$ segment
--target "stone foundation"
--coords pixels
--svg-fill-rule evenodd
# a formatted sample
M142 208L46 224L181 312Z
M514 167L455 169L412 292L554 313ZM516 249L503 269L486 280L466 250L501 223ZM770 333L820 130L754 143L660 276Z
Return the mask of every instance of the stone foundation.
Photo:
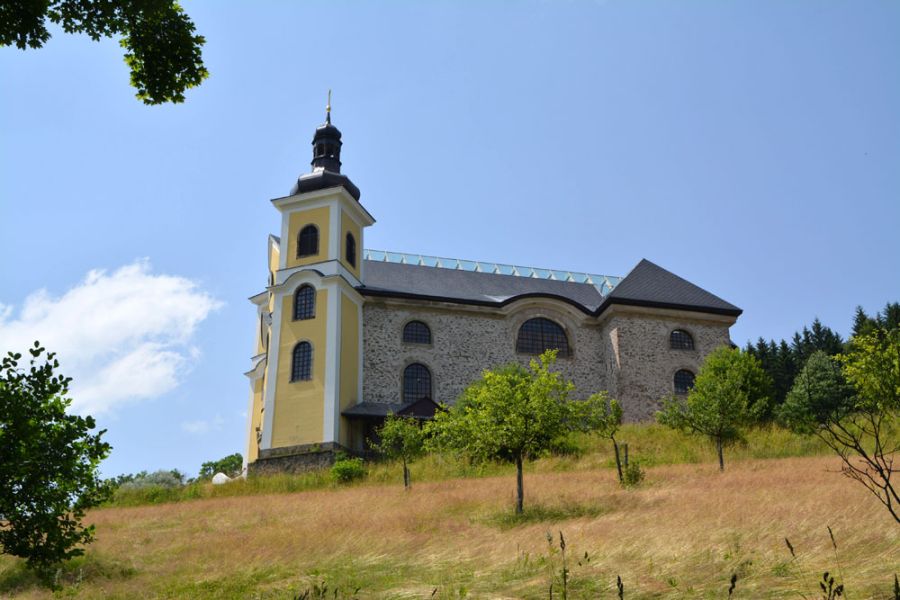
M339 444L330 442L318 444L307 444L284 447L265 450L261 450L256 461L248 465L248 475L265 475L279 473L297 473L330 467L335 462L336 454L341 453L353 456L353 452Z

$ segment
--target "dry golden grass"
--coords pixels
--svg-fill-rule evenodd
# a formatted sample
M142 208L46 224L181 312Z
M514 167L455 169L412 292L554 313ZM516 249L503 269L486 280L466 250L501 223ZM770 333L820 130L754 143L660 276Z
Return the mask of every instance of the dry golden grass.
M842 569L850 598L887 598L900 565L900 527L862 487L835 473L839 463L832 457L737 461L721 475L712 464L667 466L650 469L644 486L635 490L620 490L609 470L527 474L525 504L561 510L591 506L594 516L500 527L495 516L512 507L514 484L512 477L453 480L416 484L408 494L398 485L357 487L286 494L222 498L131 508L107 508L89 514L98 536L82 566L83 581L69 584L63 595L80 598L109 597L286 597L322 579L349 592L359 586L361 598L430 598L459 597L461 591L475 598L546 598L553 568L559 569L558 555L548 564L547 531L566 533L574 598L613 597L616 574L623 576L627 598L725 597L731 573L739 574L735 598L813 597L821 571ZM19 563L5 557L0 560L0 597L42 598L51 595L25 577L13 577ZM837 560L826 529L830 524L838 542ZM789 537L799 557L792 560L783 538Z

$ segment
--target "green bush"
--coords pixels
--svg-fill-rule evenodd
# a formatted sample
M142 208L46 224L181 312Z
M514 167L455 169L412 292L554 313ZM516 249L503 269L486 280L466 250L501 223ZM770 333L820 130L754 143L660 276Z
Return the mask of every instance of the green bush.
M332 481L336 483L349 483L355 480L366 478L367 472L362 459L357 457L347 458L349 457L338 457L336 461L331 468L330 473Z
M623 467L623 478L622 485L626 487L633 487L638 485L645 479L645 473L638 460L633 460Z

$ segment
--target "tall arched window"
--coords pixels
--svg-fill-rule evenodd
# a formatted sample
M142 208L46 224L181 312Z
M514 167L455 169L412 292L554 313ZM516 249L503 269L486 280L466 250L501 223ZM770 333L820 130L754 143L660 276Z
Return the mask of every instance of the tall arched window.
M346 235L346 244L345 251L346 259L349 264L354 267L356 266L356 256L357 252L356 247L356 242L354 237L349 231Z
M298 236L297 257L303 257L317 255L319 251L319 235L318 228L314 225L310 224L302 228Z
M414 402L426 398L432 398L432 390L431 373L427 367L419 363L413 363L406 367L403 376L403 399L404 403Z
M670 348L678 350L694 350L694 342L692 336L686 331L679 329L671 331L670 338Z
M408 343L427 344L431 344L432 340L431 336L431 332L428 326L424 323L420 321L411 321L404 326L402 338L403 342Z
M303 320L315 318L315 297L316 293L314 288L310 285L304 284L297 289L294 296L294 320Z
M302 381L308 381L312 379L312 345L308 342L304 341L299 343L294 347L292 359L291 382Z
M567 337L561 326L548 319L539 317L530 319L521 326L518 332L516 347L516 352L526 354L538 355L549 349L558 349L558 356L570 356L570 350Z
M674 390L676 394L682 395L687 394L694 385L695 374L688 370L683 369L677 371L674 376Z

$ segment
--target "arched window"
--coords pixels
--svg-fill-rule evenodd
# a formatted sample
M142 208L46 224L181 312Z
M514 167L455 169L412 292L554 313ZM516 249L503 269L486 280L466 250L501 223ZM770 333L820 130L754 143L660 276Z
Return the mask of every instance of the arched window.
M431 373L427 367L419 363L413 363L405 368L403 378L403 399L404 403L414 402L426 398L432 398L432 392Z
M538 355L549 349L558 349L558 356L570 356L570 351L567 336L561 326L551 320L539 317L528 320L519 329L516 345L516 352L526 354Z
M303 320L315 318L315 289L310 285L306 284L299 287L296 291L294 297L294 320Z
M346 235L346 245L345 249L346 259L349 264L354 267L356 266L356 242L354 237L349 231Z
M686 331L679 329L671 331L670 338L670 348L678 350L694 350L694 342L692 336Z
M402 338L403 342L421 344L432 344L431 332L428 326L424 323L420 321L411 321L404 326Z
M312 345L308 342L304 341L299 343L294 347L292 359L291 382L302 381L308 381L312 379Z
M316 226L311 224L302 228L298 236L298 244L297 257L303 257L317 255L319 251L319 233Z
M674 389L675 393L680 395L687 394L694 385L695 375L691 371L682 369L677 371L674 376Z

